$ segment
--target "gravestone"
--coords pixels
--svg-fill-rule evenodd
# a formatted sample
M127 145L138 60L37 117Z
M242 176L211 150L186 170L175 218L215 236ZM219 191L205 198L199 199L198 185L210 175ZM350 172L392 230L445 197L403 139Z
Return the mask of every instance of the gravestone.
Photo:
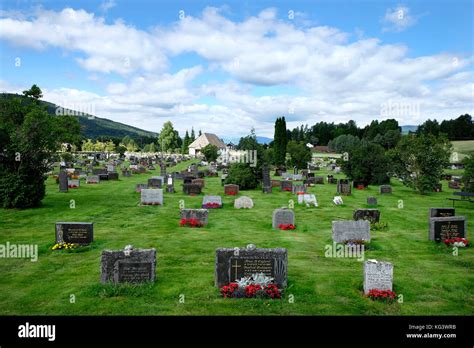
M282 180L280 183L280 190L283 192L292 192L292 189L293 185L292 181Z
M228 184L224 185L224 191L225 195L237 195L239 192L239 185L231 184Z
M136 192L140 193L142 189L148 189L148 185L146 184L136 184L135 191Z
M163 178L161 177L153 177L148 179L148 187L151 188L162 188L163 186Z
M203 197L202 206L203 209L211 209L222 208L222 200L221 196L211 196L207 195Z
M455 208L430 208L429 211L429 218L436 217L448 217L455 216Z
M362 240L366 241L370 241L370 222L366 220L351 221L332 221L332 227L333 241L337 243L344 243L348 241Z
M371 223L378 223L380 219L380 211L377 209L356 209L353 214L353 219L357 221L358 220L367 220Z
M461 187L460 183L456 181L449 181L448 184L448 188L453 189L460 189Z
M156 264L156 249L133 249L130 245L123 250L103 250L101 257L101 274L100 279L103 284L108 282L117 283L130 283L137 284L145 282L154 282L156 278L155 272Z
M305 194L301 195L298 195L298 204L304 204L308 207L311 206L318 207L318 205L317 200L314 194Z
M315 176L314 179L314 183L317 184L324 184L324 177L322 176Z
M286 249L282 248L269 249L265 248L256 248L252 244L245 248L220 248L216 249L215 266L215 286L219 288L244 277L248 277L256 273L262 273L267 276L274 278L274 282L279 289L287 287L287 282L288 254Z
M201 178L196 178L198 179L193 179L192 182L194 184L200 185L202 189L205 187L205 180Z
M199 223L204 226L208 224L208 210L206 209L183 209L181 210L180 211L180 218L183 219L194 219L198 220Z
M183 184L183 192L188 195L197 195L201 194L201 191L202 189L200 185L196 184L188 183L190 184Z
M382 194L392 194L392 186L390 185L381 185L379 188L379 193Z
M438 242L442 242L446 239L457 238L466 238L467 224L466 218L463 216L448 216L446 217L436 217L430 218L429 235L429 240Z
M161 189L141 189L141 204L144 205L163 205L163 190Z
M107 165L107 172L112 173L110 172L115 172L115 166L113 165Z
M92 243L93 239L93 223L81 222L57 222L55 226L56 236L56 243L72 243L82 245L86 245Z
M186 184L190 184L192 183L194 179L197 179L193 176L185 176L183 179L183 183Z
M252 200L251 198L246 196L243 196L236 199L235 198L234 204L234 208L239 209L244 208L249 209L253 208L254 205Z
M277 187L281 187L281 181L279 180L271 180L271 184L272 188Z
M119 180L119 174L116 172L111 172L109 173L108 174L108 179L111 180Z
M79 188L80 186L80 180L78 179L68 179L68 188Z
M279 225L281 224L286 225L290 224L295 225L295 218L294 211L287 208L281 208L273 211L272 218L272 227L275 229L279 229Z
M363 283L364 293L367 295L371 289L384 290L384 291L388 290L392 291L393 277L393 264L389 262L378 261L376 260L367 260L364 264L364 279Z
M68 192L68 176L66 172L64 171L60 171L59 176L59 192Z
M164 177L166 177L167 173L166 172L166 164L164 163L160 163L160 175Z
M292 193L295 194L299 194L306 193L307 191L307 185L303 185L305 184L301 185L293 185L292 188Z
M347 179L340 179L338 180L337 189L337 193L343 195L351 195L351 188L350 181Z
M262 189L263 193L272 193L272 185L270 175L270 170L268 166L266 165L264 165L262 170L263 176L263 182Z
M87 176L86 179L86 183L89 184L97 184L101 181L100 180L98 175L90 175L92 176Z
M365 189L369 186L369 182L368 181L360 180L356 180L354 181L353 182L353 188L355 188L359 190L361 190Z
M174 193L174 180L172 175L170 174L168 174L166 190L166 192L170 193Z
M370 205L377 205L377 198L375 197L367 197L367 204Z
M329 184L337 184L337 179L333 177L335 176L331 175L328 175L327 178Z
M94 168L92 171L94 175L108 174L107 169L103 168Z
M333 203L336 205L341 205L343 204L343 200L341 196L335 196L333 199Z

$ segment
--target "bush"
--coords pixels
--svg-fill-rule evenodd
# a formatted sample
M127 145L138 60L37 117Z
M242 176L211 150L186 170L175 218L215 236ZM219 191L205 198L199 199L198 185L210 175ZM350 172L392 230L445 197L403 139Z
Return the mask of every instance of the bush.
M256 168L251 167L247 164L243 163L235 163L230 166L228 176L225 181L226 184L235 184L239 185L239 188L244 190L247 189L255 189L258 185L260 180L260 176L256 169Z

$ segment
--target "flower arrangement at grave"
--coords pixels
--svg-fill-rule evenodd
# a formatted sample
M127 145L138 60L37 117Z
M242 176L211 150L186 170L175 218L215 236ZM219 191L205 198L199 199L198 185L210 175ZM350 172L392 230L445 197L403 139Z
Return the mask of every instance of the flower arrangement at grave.
M296 195L303 195L306 193L303 191L298 191L297 190Z
M220 288L221 295L225 298L258 298L281 299L281 293L276 284L273 283L274 278L266 276L262 273L256 273L248 277L244 277Z
M220 204L216 202L209 202L207 203L202 205L202 208L209 209L221 208L221 204Z
M293 190L289 187L284 187L282 190L285 191L290 192Z
M236 191L228 191L224 194L233 196L237 195L237 192Z
M367 297L374 301L378 301L387 303L391 303L394 302L397 296L395 292L388 290L371 289L368 293Z
M446 239L443 241L446 246L451 247L466 247L469 245L469 241L465 238L457 237L456 238L452 238Z
M68 188L78 188L79 186L80 185L72 184L68 184Z
M57 243L50 249L55 250L66 250L75 249L80 246L78 244L62 242L63 243Z
M293 224L279 224L278 226L280 230L295 230L296 228L297 227Z
M183 227L192 227L190 228L198 227L196 228L202 227L204 226L202 222L195 218L182 218L180 221L180 226Z

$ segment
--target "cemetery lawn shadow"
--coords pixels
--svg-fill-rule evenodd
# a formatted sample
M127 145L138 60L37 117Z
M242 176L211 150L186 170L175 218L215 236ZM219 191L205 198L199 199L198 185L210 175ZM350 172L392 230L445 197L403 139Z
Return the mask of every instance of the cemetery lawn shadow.
M234 196L224 196L219 177L207 178L203 194L195 197L185 196L182 192L182 181L175 181L176 194L164 193L164 206L139 206L140 196L135 190L135 184L146 183L148 178L159 173L159 169L149 174L139 174L93 185L82 183L80 188L61 194L53 178L47 179L47 194L42 207L25 210L0 210L0 244L38 244L39 256L35 263L27 259L1 258L0 314L5 315L472 315L474 311L474 249L470 247L460 250L457 256L443 244L428 241L428 211L430 207L451 207L446 198L453 194L443 180L443 192L422 196L392 179L393 195L379 195L378 187L372 186L365 190L353 190L352 196L344 197L344 206L335 206L332 202L337 186L327 183L309 188L309 193L316 194L319 208L298 207L296 197L274 188L272 194L264 194L259 190L240 191L239 196L250 196L254 202L254 209L233 209ZM221 247L243 247L251 243L262 248L284 247L288 250L288 286L282 300L241 299L223 299L214 284L215 249ZM377 197L381 213L381 222L388 223L388 228L371 232L371 248L365 254L365 258L388 261L394 263L394 290L403 297L403 302L388 304L371 301L362 292L363 262L356 259L325 257L325 247L332 242L331 222L335 220L351 220L354 209L366 207L367 196ZM137 286L100 285L100 257L102 249L120 249L129 244L137 248L157 248L156 283ZM94 243L90 246L70 251L51 251L54 241L54 226L57 221L81 221L94 223ZM222 195L224 208L209 210L209 225L203 228L179 227L179 200L184 200L186 208L200 208L204 194ZM295 201L296 231L273 231L271 223L273 209L288 205L290 198ZM456 203L456 215L466 216L468 240L474 230L474 210L472 204ZM184 162L167 171L183 170L190 162ZM70 208L70 200L75 201L75 208ZM330 174L323 170L318 175Z

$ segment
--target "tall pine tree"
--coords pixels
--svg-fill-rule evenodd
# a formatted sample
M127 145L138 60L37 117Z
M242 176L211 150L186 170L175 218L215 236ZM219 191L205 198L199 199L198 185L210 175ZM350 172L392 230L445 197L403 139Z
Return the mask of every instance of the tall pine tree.
M188 130L186 130L186 131L183 142L182 151L183 154L187 154L189 150L188 148L191 142L190 141L190 136L189 138Z
M277 166L281 166L285 164L286 151L288 139L287 138L286 122L284 117L276 119L275 123L274 144L274 153L275 163Z

